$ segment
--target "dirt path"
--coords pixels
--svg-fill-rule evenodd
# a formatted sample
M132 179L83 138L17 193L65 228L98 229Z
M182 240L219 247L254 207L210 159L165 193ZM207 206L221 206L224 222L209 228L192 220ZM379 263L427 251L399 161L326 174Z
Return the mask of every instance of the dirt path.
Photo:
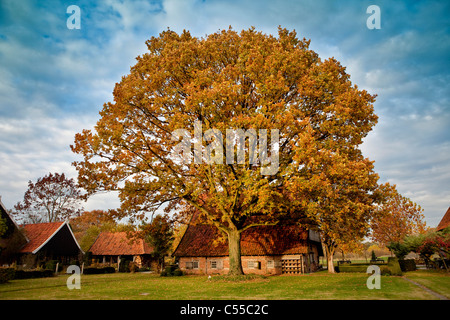
M426 291L431 294L435 296L441 300L450 300L445 296L440 294L428 288L423 285L412 280L407 278L408 277L402 276L402 278L411 283L418 286Z

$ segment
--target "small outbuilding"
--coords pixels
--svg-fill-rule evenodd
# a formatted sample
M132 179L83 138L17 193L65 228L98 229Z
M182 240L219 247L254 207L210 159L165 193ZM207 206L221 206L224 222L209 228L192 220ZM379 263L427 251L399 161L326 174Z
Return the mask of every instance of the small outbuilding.
M150 268L155 262L152 255L153 253L153 249L144 239L132 237L128 237L127 232L101 232L89 250L93 261L100 263L118 264L122 260L134 261L138 267L146 267Z
M23 225L23 231L28 240L28 241L18 252L20 256L20 264L26 265L26 267L34 266L50 260L54 260L67 265L80 260L83 253L69 225L68 221L63 221L59 222L55 222L31 224Z
M0 216L6 227L0 238L0 265L8 265L15 263L26 268L33 268L50 260L54 260L64 264L68 264L81 259L83 252L80 247L70 228L68 221L19 225L10 217L0 198Z

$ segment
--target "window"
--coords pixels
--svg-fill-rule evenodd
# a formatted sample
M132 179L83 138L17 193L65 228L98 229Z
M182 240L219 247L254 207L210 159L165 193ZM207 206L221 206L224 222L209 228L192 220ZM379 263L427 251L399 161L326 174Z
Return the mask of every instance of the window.
M261 269L261 265L260 261L253 260L249 260L248 263L248 268L253 269Z
M199 261L197 260L195 261L187 261L186 264L186 269L198 269L199 267Z
M210 268L213 269L222 269L223 267L223 261L221 260L211 260L210 263Z
M275 266L274 260L268 260L267 263L267 268L274 268Z

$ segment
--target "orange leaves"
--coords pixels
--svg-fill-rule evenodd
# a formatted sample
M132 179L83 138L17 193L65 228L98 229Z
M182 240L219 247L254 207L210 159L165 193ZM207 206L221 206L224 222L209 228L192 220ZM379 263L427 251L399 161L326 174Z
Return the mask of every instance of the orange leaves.
M392 185L386 184L381 186L383 201L381 205L377 207L376 213L371 223L371 227L372 231L371 235L373 239L381 244L386 245L392 242L401 242L405 236L424 233L427 229L424 219L423 210L420 206L398 193L394 184Z
M277 36L267 35L252 29L237 32L229 28L197 39L185 31L181 34L168 30L147 41L148 52L137 58L137 62L114 88L114 103L105 103L95 130L77 133L72 151L82 156L83 160L74 163L79 173L79 181L91 194L100 191L119 190L122 203L122 212L134 213L145 210L154 210L163 204L179 201L186 201L198 209L212 221L225 227L275 222L280 218L308 218L335 236L345 229L363 230L372 190L377 180L372 164L362 156L358 146L377 121L373 111L374 96L353 86L343 66L334 59L321 61L316 53L309 49L309 40L299 40L295 32L280 28ZM195 142L203 150L209 146L204 136L196 137L194 133L194 123L201 123L203 133L215 128L225 136L225 130L279 130L279 171L272 175L262 175L258 163L249 163L249 138L245 142L245 162L228 164L183 163L171 157L171 152L179 142L172 140L172 131L183 128L188 133L190 146L185 151L193 158Z

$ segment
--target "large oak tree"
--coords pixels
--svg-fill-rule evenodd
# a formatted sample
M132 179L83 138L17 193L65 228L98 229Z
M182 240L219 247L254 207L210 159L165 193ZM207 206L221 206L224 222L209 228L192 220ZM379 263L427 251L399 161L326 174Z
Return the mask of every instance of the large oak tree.
M371 205L368 196L376 185L371 162L363 157L358 146L377 121L373 108L374 96L352 84L342 65L333 58L323 60L309 48L310 41L298 39L295 32L279 28L278 37L257 32L254 28L237 33L230 28L201 38L193 37L187 30L180 34L167 30L147 41L148 52L137 58L137 62L114 88L114 101L104 104L100 119L94 129L77 134L71 150L83 156L83 160L74 163L79 173L78 180L90 195L100 191L119 190L122 216L141 219L145 213L167 203L184 202L196 208L227 237L229 246L230 274L241 274L240 237L243 231L256 225L273 224L286 219L311 222L321 229L324 220L325 203L339 202L341 217L359 215ZM226 134L227 130L241 130L248 135L245 157L240 156L235 136ZM254 146L252 136L263 146L264 137L273 144L265 156L260 152L256 161L250 153ZM180 139L173 139L173 133L183 129L183 161L173 153L180 148ZM340 185L338 170L345 168L345 186ZM227 157L223 151L231 146L237 157ZM261 170L272 166L278 156L276 170ZM326 211L326 216L332 215L336 211Z

